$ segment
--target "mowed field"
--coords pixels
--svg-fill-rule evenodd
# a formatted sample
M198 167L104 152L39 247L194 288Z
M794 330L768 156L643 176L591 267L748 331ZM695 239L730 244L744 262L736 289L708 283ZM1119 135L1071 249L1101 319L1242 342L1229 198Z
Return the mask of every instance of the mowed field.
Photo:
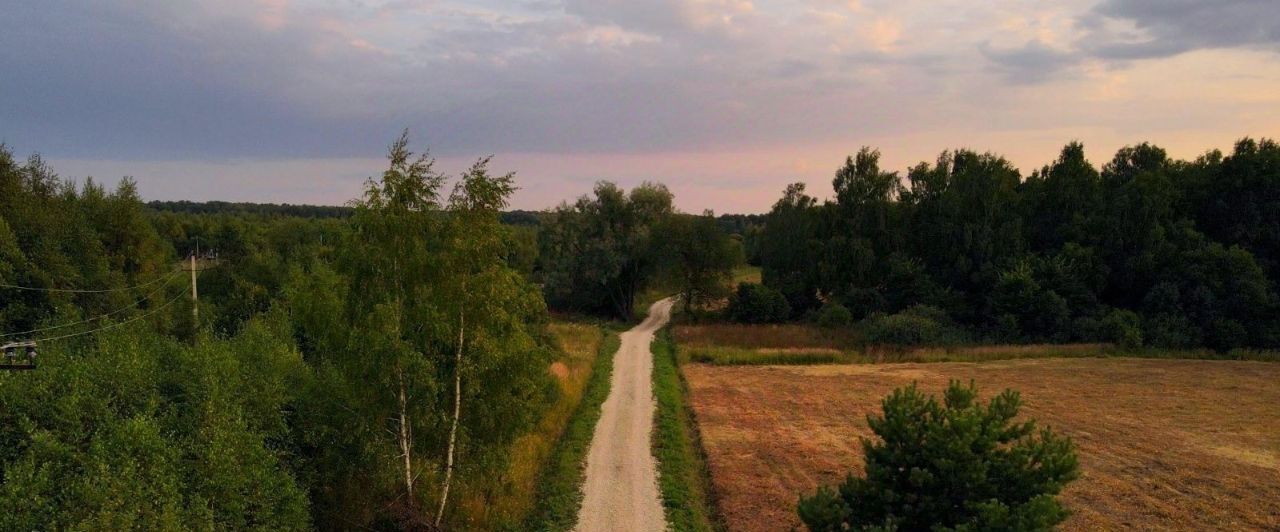
M1007 387L1022 392L1023 414L1068 435L1076 442L1082 476L1065 490L1063 500L1073 513L1064 530L1280 530L1280 364L1267 362L1101 358L1048 358L972 363L847 364L811 366L719 366L691 363L683 366L721 513L731 531L776 531L801 526L794 512L799 495L842 480L848 472L862 473L860 437L871 435L864 417L879 410L882 396L915 380L926 393L940 394L950 378L976 381L983 399Z

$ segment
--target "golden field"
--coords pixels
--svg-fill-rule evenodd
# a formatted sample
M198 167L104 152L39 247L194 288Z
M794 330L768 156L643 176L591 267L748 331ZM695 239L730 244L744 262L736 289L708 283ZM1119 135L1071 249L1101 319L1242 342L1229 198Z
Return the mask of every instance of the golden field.
M1264 362L1109 358L1047 358L974 363L919 363L800 366L719 366L686 363L683 368L708 461L717 504L730 530L786 530L799 525L794 509L799 496L821 485L838 483L847 473L861 473L861 437L871 436L864 417L879 410L881 399L895 388L917 382L925 392L939 394L949 379L974 380L984 398L1009 387L1021 392L1024 403L1022 414L1069 436L1076 442L1082 476L1063 492L1063 501L1073 512L1064 530L1276 530L1280 522L1280 364Z

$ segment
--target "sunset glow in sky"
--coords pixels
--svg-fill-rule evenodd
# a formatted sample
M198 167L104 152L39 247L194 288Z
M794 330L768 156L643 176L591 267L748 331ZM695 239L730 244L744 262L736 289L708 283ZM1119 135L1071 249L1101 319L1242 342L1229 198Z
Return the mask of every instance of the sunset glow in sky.
M339 204L358 195L363 179L382 170L385 147L407 126L416 148L430 147L442 170L457 172L481 155L495 154L494 168L518 172L517 208L544 208L589 191L594 180L607 179L629 186L648 179L667 183L685 211L764 212L789 182L806 181L817 195L827 195L835 167L864 144L882 149L884 167L899 170L959 147L1002 153L1026 173L1052 160L1067 141L1081 140L1095 165L1106 161L1123 145L1152 140L1176 157L1191 158L1210 148L1228 149L1239 136L1280 137L1280 0L1101 0L1047 2L930 0L488 0L28 1L0 0L0 139L20 156L39 151L63 177L106 180L134 175L145 198Z

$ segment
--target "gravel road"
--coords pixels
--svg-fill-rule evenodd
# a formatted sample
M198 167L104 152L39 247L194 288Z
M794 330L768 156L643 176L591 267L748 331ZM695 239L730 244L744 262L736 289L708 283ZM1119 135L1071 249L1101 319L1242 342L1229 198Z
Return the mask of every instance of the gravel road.
M655 332L667 323L672 305L672 299L663 299L652 306L646 319L636 327L621 334L621 345L615 357L610 392L602 407L602 414L595 428L587 460L583 502L575 530L581 532L612 531L660 531L666 528L658 487L656 463L651 451L651 434L656 405L652 389L652 356L649 348Z

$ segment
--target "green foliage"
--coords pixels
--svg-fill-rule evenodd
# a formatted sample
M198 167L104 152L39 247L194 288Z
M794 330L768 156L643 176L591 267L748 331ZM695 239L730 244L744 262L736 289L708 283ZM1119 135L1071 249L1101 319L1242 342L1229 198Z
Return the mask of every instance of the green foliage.
M831 302L826 304L819 310L816 321L819 326L825 328L838 328L847 326L852 323L853 318L849 310L842 305L836 302Z
M743 323L777 323L785 320L791 315L791 309L784 295L777 290L765 285L745 282L739 284L736 291L730 299L728 313L731 319Z
M553 307L572 311L599 313L630 320L637 297L652 281L662 261L662 250L665 242L655 233L673 214L671 193L663 185L646 183L627 193L612 183L602 182L596 185L593 197L582 196L573 204L562 204L545 220L540 235L539 269L547 303Z
M741 251L734 247L734 243L721 229L719 224L710 212L698 217L676 215L670 218L666 228L661 231L667 243L667 249L664 253L669 261L665 268L679 290L680 300L686 314L696 317L698 310L727 295L727 287L735 266L740 263Z
M758 252L762 269L762 283L784 295L789 313L800 314L817 306L818 282L817 272L814 268L821 243L819 235L820 214L816 207L816 200L805 193L805 186L802 182L787 186L782 198L777 201L766 218L765 226L758 238Z
M689 407L686 402L687 387L678 368L676 348L669 329L662 329L652 344L654 359L653 373L654 395L657 405L654 422L653 453L658 463L659 485L666 521L672 530L691 531L710 531L716 529L709 496L709 476Z
M784 293L795 315L806 315L823 301L839 302L856 317L895 313L918 303L943 308L963 328L985 341L1012 342L1114 341L1129 346L1208 347L1224 352L1241 347L1280 348L1279 230L1280 148L1274 141L1243 139L1228 157L1214 151L1191 162L1171 160L1163 149L1146 143L1125 147L1099 169L1089 163L1079 142L1066 145L1056 160L1025 178L1002 157L963 150L943 153L934 164L922 163L908 170L903 187L895 174L880 171L877 152L865 148L838 169L833 185L835 200L820 204L799 185L789 186L766 218L755 248L763 268L763 284ZM1115 308L1138 315L1137 332L1131 315L1110 315Z
M165 278L190 251L217 251L220 261L200 274L200 323L193 323L186 299L158 313L158 305L186 293L186 273L151 288L93 293L0 290L0 333L71 323L60 334L119 324L111 332L41 344L41 368L0 383L0 529L340 529L430 524L435 511L422 506L441 501L449 454L453 456L454 496L504 468L511 442L529 428L556 390L547 370L552 350L545 333L546 311L537 287L524 278L534 265L534 230L501 225L501 211L514 188L512 175L489 175L484 159L462 174L448 199L440 197L445 177L433 171L429 157L413 158L403 137L392 146L389 167L350 208L318 208L192 204L144 206L129 179L110 192L90 180L80 188L57 178L37 156L20 165L0 146L0 283L42 288L118 288ZM119 321L150 312L144 321L74 323L120 308ZM443 526L465 526L468 517L446 504ZM415 483L406 490L405 471Z
M79 346L53 345L43 350L41 368L18 379L0 379L0 503L7 508L0 516L1 529L176 529L186 527L225 529L298 530L310 528L307 497L280 445L291 432L283 413L297 401L296 386L310 375L290 343L281 315L253 320L242 334L227 340L208 340L195 347L184 346L147 329L120 329L101 334L95 342Z
M966 339L964 333L956 327L944 311L935 307L918 305L892 315L876 314L870 317L861 324L864 341L868 344L894 347L898 348L928 345L953 345L961 343Z
M1033 421L1015 422L1021 403L1017 392L1007 390L984 404L977 401L977 388L952 381L941 403L912 387L899 389L883 400L883 415L867 417L877 440L862 440L866 461L866 476L850 477L835 490L821 487L814 496L802 497L798 509L802 521L813 531L864 530L1049 530L1066 518L1069 512L1054 498L1066 484L1078 476L1078 465L1071 441L1046 429L1037 431Z
M1131 349L1143 346L1143 338L1141 328L1140 317L1132 311L1121 309L1116 309L1108 313L1101 323L1101 338L1124 348Z

